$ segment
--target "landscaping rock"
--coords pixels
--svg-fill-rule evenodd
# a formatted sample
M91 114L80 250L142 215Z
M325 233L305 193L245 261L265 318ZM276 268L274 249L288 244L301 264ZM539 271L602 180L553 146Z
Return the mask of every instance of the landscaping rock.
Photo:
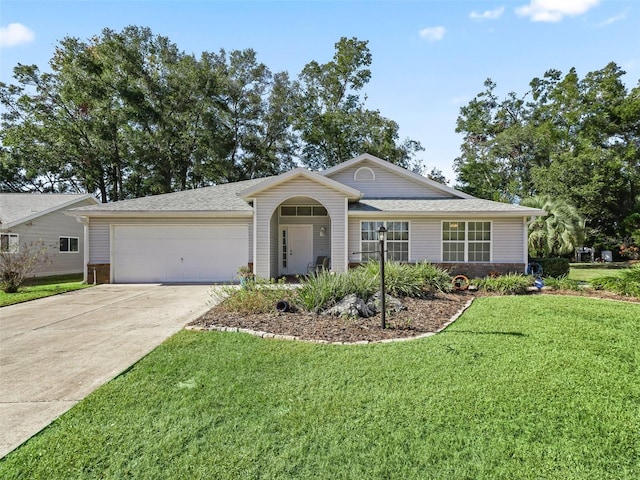
M358 317L368 318L376 314L372 312L365 301L354 294L350 294L345 297L334 306L324 311L323 315Z
M408 309L400 300L392 296L387 294L385 298L385 305L387 312L393 313L397 313L401 311ZM375 314L380 311L381 300L381 296L379 291L367 300L366 306Z

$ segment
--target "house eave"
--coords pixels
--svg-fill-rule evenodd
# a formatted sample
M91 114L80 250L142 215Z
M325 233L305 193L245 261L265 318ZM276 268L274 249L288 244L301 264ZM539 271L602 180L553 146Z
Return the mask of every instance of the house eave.
M1 224L1 230L5 231L27 222L31 221L35 219L53 212L55 212L65 208L68 208L75 204L88 200L93 200L97 204L100 202L91 194L85 194L81 196L76 197L69 201L34 213L7 223Z
M487 211L425 211L391 210L374 210L370 211L348 211L349 217L357 217L361 218L368 217L387 217L391 216L400 217L411 217L448 218L453 217L457 218L474 217L493 218L497 217L502 218L526 218L534 216L544 215L544 212L540 213L522 212L504 212L485 210Z
M99 217L103 218L107 217L130 218L240 218L253 218L253 211L159 211L137 210L116 211L114 210L98 210L94 211L86 210L81 211L68 211L64 212L67 216L84 217Z

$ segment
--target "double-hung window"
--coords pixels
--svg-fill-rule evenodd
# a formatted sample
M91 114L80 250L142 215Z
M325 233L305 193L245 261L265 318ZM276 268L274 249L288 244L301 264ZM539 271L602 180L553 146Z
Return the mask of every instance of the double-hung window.
M491 222L487 221L442 221L442 260L446 262L491 262Z
M20 252L19 251L19 235L14 233L2 233L0 236L0 252L16 253Z
M409 222L405 221L363 221L361 224L361 261L374 260L379 260L379 244L378 231L381 225L387 229L385 245L386 255L386 260L391 261L404 262L408 262L409 258Z
M59 237L59 251L63 253L75 253L79 252L79 237Z

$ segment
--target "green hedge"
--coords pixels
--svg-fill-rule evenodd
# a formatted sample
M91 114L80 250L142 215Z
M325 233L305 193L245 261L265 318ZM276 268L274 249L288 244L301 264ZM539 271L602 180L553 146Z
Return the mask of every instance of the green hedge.
M536 263L540 264L543 270L543 277L552 277L557 278L568 275L570 270L570 261L565 258L532 258L529 263Z

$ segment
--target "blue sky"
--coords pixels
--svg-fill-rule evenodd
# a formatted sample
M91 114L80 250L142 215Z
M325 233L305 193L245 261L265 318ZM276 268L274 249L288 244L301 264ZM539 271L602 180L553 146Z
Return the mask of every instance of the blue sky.
M501 96L511 91L525 94L531 79L553 68L566 72L574 66L581 77L614 61L626 71L625 81L629 88L636 86L640 77L640 2L633 0L518 0L496 1L468 0L449 1L429 0L256 1L90 0L0 0L0 81L10 84L12 69L17 63L36 64L46 71L56 43L67 35L86 39L100 32L105 26L118 31L128 25L148 26L156 34L165 35L187 53L252 48L273 72L286 70L294 77L311 59L323 63L331 59L335 43L343 36L367 40L373 57L372 80L366 88L367 106L398 122L401 136L419 140L427 150L419 155L426 168L439 167L450 181L454 179L453 160L459 153L461 138L454 130L459 109L483 89L483 82L488 77L493 79Z

